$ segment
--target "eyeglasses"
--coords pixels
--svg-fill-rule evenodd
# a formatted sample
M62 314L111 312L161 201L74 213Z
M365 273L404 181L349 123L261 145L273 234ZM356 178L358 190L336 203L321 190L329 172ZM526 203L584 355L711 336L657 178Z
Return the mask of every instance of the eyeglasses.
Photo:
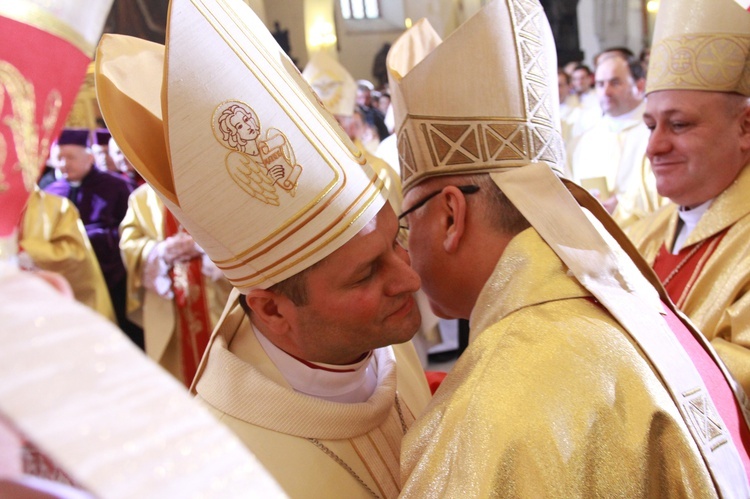
M432 192L424 197L407 210L402 213L398 216L399 224L399 241L405 248L409 228L404 221L405 217L423 206L430 200L440 194L446 188L444 187L439 190ZM461 192L466 195L470 195L479 191L480 187L476 185L464 185L460 186L455 186Z

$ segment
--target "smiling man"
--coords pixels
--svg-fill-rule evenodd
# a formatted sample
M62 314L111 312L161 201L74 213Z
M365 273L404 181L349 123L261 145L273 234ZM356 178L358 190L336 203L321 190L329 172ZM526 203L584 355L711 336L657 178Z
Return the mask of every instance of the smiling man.
M630 236L657 273L675 304L687 314L710 341L731 372L750 394L750 244L750 168L750 77L747 48L740 49L735 40L746 40L750 31L750 15L732 0L691 0L687 2L663 2L658 16L647 87L647 104L644 120L651 133L647 150L656 179L658 192L673 202L631 229ZM693 50L698 39L706 46L707 50ZM691 23L682 23L689 10ZM676 61L685 55L691 55L690 59Z
M382 180L370 167L248 6L241 1L203 2L176 0L171 2L167 48L128 37L105 36L97 56L97 86L103 114L118 144L181 224L236 289L213 333L192 387L200 401L243 440L291 497L396 497L400 490L399 454L402 436L429 400L428 384L410 341L421 321L412 295L421 285L405 250L397 243L398 223ZM252 117L253 133L240 141L226 117ZM192 78L196 72L211 78Z

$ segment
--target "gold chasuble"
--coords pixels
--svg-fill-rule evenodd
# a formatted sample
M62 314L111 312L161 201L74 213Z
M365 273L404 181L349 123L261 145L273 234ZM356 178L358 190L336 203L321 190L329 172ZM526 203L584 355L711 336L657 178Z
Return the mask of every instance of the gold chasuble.
M42 270L61 273L70 284L77 300L110 320L114 320L114 312L107 287L101 270L75 206L67 199L41 191L37 188L31 193L24 212L19 233L19 247L31 257L34 266Z
M195 367L190 368L194 352L194 366L199 363L212 328L217 323L231 290L231 285L222 276L216 280L204 275L200 276L203 293L196 293L197 282L188 286L189 293L184 294L189 298L199 298L198 306L204 308L210 326L207 331L206 339L197 344L196 329L201 329L201 324L186 320L178 315L180 311L174 299L168 299L143 286L143 268L149 255L158 243L165 239L165 208L155 191L149 185L143 185L133 192L129 199L129 209L120 227L121 235L120 248L128 274L127 291L127 309L129 318L144 328L146 353L186 385L190 386L195 373ZM189 311L191 307L182 307L182 311ZM191 355L185 361L187 352Z
M629 336L584 287L568 274L567 268L532 228L526 230L512 240L484 288L471 317L473 339L437 392L427 410L405 438L401 475L408 479L402 494L406 497L636 497L715 497L716 491L700 453L660 377ZM462 477L475 477L468 482L450 471L453 462L460 462Z
M295 392L266 354L254 334L248 318L232 293L236 302L215 332L203 368L196 377L195 388L197 396L216 417L233 431L257 457L291 497L318 498L397 497L400 489L399 457L403 435L430 400L425 375L411 343L374 350L377 366L377 387L371 397L364 403L337 403Z
M683 256L666 275L659 276L663 280L674 271L672 280L680 279L685 285L671 290L669 281L666 286L673 300L708 338L732 374L741 384L746 392L750 394L750 292L750 195L750 169L746 166L732 185L715 199L689 236L680 252ZM677 234L678 206L672 203L655 215L633 226L628 234L650 265L654 265L657 256L664 245L670 250ZM690 265L681 264L693 251L700 252L705 248L702 259ZM690 274L686 280L682 274Z

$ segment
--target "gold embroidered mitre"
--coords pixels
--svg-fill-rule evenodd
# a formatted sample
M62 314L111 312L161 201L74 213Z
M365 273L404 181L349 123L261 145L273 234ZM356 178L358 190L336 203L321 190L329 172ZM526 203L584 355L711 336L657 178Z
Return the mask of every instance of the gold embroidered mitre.
M314 90L328 111L335 115L352 116L356 102L357 85L350 73L336 60L325 52L318 52L311 57L301 74Z
M649 65L646 93L662 90L699 90L725 92L736 92L750 97L750 14L734 0L662 0L656 21Z
M490 3L442 42L426 20L421 20L399 38L391 47L387 60L395 116L404 192L422 180L430 176L489 171L543 161L558 172L562 172L563 154L556 80L556 56L551 31L542 7L535 0L520 0L512 2L497 1Z
M97 89L104 117L113 136L141 175L155 188L169 209L235 287L243 291L270 286L304 270L344 244L378 213L386 198L382 180L367 166L364 158L325 108L257 16L242 0L172 0L165 54L152 44L122 37L105 37L97 55Z

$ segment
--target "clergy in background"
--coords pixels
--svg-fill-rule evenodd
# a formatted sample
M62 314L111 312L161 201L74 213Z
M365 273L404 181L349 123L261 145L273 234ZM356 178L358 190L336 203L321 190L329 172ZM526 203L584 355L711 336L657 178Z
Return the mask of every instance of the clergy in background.
M108 290L97 259L76 208L68 199L35 188L31 193L23 214L22 222L19 233L20 260L22 267L31 270L39 269L59 273L70 283L76 299L107 318L114 321L115 317Z
M221 272L167 209L152 187L146 184L135 190L130 197L128 211L121 225L120 247L127 270L128 279L127 310L129 319L143 327L146 353L186 385L190 386L211 334L226 304L232 287Z
M129 184L117 175L94 168L94 157L90 149L90 131L83 129L64 129L58 140L58 168L64 177L46 186L45 191L69 199L77 208L105 279L119 327L140 347L143 348L143 331L127 319L125 311L126 272L119 250L119 225L126 213L128 198L132 190Z

